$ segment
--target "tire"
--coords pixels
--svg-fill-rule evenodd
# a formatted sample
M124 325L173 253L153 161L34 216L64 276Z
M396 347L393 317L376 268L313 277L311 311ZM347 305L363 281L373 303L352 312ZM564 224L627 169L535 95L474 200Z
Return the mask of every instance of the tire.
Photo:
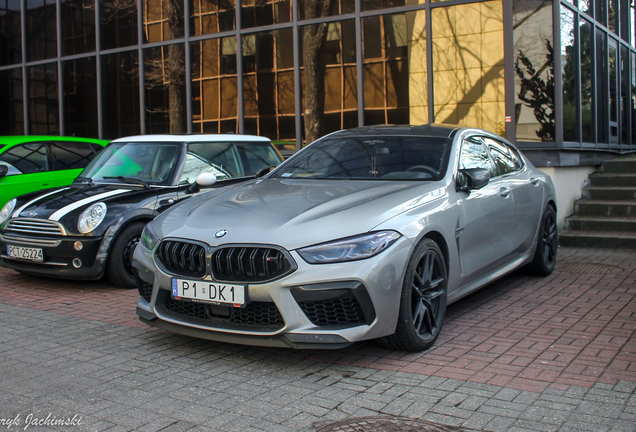
M110 249L106 272L107 277L114 285L128 289L136 288L136 284L132 270L132 259L135 248L139 242L142 231L146 224L143 222L135 222L125 227L116 237Z
M556 263L558 247L558 238L556 216L554 208L548 204L542 216L537 246L533 260L527 267L528 273L535 276L547 276L551 274L554 269Z
M419 242L409 261L406 271L402 289L398 320L395 333L379 340L378 343L382 346L409 352L418 352L430 348L436 341L441 331L445 315L447 298L447 270L442 252L438 246L433 240L426 238Z

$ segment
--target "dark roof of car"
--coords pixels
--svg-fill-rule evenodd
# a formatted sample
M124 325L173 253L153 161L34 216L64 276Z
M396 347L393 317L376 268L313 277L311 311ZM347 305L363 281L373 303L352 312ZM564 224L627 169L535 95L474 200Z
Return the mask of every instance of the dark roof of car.
M367 126L340 131L330 135L331 136L345 137L350 136L424 136L431 137L448 138L452 137L457 130L461 129L461 126L441 124L428 124L424 125L383 125Z

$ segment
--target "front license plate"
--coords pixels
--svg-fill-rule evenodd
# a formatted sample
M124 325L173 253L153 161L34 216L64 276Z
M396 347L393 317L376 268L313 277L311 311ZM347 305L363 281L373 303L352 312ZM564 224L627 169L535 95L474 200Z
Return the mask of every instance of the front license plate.
M216 282L176 279L172 279L172 293L173 297L190 299L220 304L242 305L245 304L245 286L241 285L230 285Z
M29 260L34 261L43 261L43 249L39 248L33 248L7 245L7 253L9 257L13 258L17 258Z

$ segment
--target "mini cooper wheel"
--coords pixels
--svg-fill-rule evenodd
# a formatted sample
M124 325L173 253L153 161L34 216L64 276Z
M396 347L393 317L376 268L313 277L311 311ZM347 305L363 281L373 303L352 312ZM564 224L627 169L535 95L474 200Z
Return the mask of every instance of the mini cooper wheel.
M140 239L145 223L141 222L135 222L122 230L114 240L110 250L106 272L108 279L115 285L125 288L136 288L136 284L132 268L132 263L134 251Z
M551 274L554 269L556 263L558 246L558 239L556 213L554 209L551 205L547 205L542 217L536 251L532 262L527 267L530 274L538 276L547 276Z
M380 340L380 344L404 351L416 352L426 350L434 344L440 333L443 323L445 314L447 297L447 271L442 252L436 243L430 239L424 238L417 246L408 264L402 290L398 321L395 334Z

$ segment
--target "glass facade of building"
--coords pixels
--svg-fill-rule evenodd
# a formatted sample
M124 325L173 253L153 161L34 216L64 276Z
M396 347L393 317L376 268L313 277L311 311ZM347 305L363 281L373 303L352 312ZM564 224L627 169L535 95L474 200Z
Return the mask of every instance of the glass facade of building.
M633 0L485 0L102 0L0 0L0 130L0 134L71 134L108 139L142 133L254 133L298 147L331 131L365 125L448 123L486 128L518 143L524 149L636 151L636 30Z

